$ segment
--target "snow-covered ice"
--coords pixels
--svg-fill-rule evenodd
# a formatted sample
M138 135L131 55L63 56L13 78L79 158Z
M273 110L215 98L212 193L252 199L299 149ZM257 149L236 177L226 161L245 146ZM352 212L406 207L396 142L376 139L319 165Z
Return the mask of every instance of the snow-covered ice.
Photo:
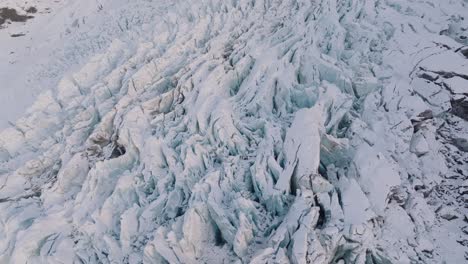
M5 128L0 131L0 263L306 263L468 263L468 61L467 0L386 1L346 0L253 0L152 1L134 0L33 1L23 5L11 0L0 0L0 7L10 7L24 13L30 5L38 9L28 21L7 23L0 30L0 126ZM10 37L18 32L25 36Z

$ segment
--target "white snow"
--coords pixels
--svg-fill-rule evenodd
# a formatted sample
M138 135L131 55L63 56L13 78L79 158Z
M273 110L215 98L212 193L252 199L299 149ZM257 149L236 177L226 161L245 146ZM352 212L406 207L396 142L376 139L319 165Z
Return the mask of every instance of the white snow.
M304 0L167 1L157 0L47 1L35 0L27 4L9 0L0 0L0 7L13 7L23 14L29 5L39 10L25 22L13 22L0 29L0 84L0 191L0 263L332 263L466 263L468 238L464 218L468 182L467 151L468 120L466 30L468 8L465 0L422 1ZM13 32L26 35L10 37Z
M468 94L468 80L460 77L459 76L455 76L455 77L445 80L444 82L453 93L458 94Z

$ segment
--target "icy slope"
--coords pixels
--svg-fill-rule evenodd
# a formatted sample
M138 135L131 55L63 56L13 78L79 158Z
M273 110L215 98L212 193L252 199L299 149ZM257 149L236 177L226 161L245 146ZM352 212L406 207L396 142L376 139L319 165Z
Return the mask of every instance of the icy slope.
M467 183L468 50L466 46L468 4L464 0L396 1L333 0L313 1L207 1L149 1L154 18L127 31L79 69L63 77L56 88L44 92L21 119L0 134L0 263L401 263L464 263L468 242L466 219Z
M4 8L14 9L18 15L30 17L23 22L13 22L9 19L0 25L0 128L6 128L8 123L17 120L34 101L41 92L55 87L63 76L80 68L96 53L105 51L110 43L116 38L123 39L144 39L147 34L146 30L139 28L142 24L155 20L155 17L160 17L162 7L143 0L82 0L78 1L66 0L61 1L39 0L22 1L12 0L0 0L0 10Z

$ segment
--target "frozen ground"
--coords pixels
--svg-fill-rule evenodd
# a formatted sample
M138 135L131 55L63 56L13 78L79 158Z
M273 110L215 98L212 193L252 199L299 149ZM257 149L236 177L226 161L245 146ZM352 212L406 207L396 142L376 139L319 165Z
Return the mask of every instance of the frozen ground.
M24 23L13 23L0 30L0 44L15 52L1 55L18 62L1 64L2 121L15 120L0 133L0 263L376 263L468 263L468 22L467 0L385 1L345 0L296 0L110 1L53 2L50 13L40 14L48 2L35 4L40 11ZM17 31L26 34L10 40ZM33 105L20 117L25 105ZM22 98L18 104L9 98Z

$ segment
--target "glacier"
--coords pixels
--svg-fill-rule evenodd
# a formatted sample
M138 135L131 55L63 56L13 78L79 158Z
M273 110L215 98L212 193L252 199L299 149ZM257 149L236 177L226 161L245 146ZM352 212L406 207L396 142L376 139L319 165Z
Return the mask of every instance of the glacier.
M62 47L52 53L40 53L41 62L29 77L44 86L24 114L0 131L0 263L250 263L254 264L357 263L468 263L468 2L464 0L289 0L105 1L64 2L54 19L42 23L57 24L72 11L87 13L92 19L72 33L68 27L57 28L52 42ZM1 107L5 117L11 103ZM97 42L90 37L102 33Z

